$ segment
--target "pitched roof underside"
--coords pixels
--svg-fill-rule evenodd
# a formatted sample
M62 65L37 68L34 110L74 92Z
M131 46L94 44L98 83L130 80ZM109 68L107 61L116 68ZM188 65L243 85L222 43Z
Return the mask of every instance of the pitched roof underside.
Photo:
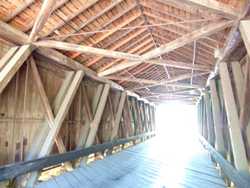
M78 0L57 0L52 13L39 33L39 40L47 39L71 43L133 54L142 55L154 49L174 41L204 27L218 23L232 20L236 20L244 8L244 1L232 0L183 0ZM232 26L228 26L221 29L196 38L190 42L158 55L154 58L158 63L146 62L120 70L111 73L105 76L115 81L125 87L152 101L175 99L189 100L193 101L199 96L200 92L197 86L204 87L209 74L209 70L213 70L216 62L214 52L218 49L223 49L225 45ZM13 0L11 1L0 1L0 20L30 35L30 33L43 2L39 0ZM67 51L59 50L64 54L73 59L99 73L108 70L113 67L123 63L129 63L129 60L123 59L113 58L74 51ZM0 43L4 46L7 42L1 39Z

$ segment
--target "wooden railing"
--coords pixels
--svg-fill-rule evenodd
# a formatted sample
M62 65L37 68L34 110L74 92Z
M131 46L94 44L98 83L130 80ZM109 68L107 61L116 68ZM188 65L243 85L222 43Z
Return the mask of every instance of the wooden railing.
M61 154L57 154L32 160L21 162L14 164L7 165L0 167L0 181L3 181L15 178L21 175L31 172L35 171L39 171L45 168L53 166L70 161L76 160L76 159L87 156L94 153L101 152L102 152L108 149L111 149L116 146L125 144L129 142L141 139L145 139L153 137L156 134L153 132L149 132L151 133L147 133L127 138L120 139L105 143L91 146L87 148L83 148Z

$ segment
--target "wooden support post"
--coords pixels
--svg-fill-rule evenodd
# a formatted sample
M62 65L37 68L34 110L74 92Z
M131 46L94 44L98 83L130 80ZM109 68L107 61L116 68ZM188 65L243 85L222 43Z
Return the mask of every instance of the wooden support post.
M242 38L246 48L248 54L250 57L250 39L249 35L250 27L250 21L248 20L242 20L241 22L240 20L240 25L239 27L241 35Z
M142 132L142 118L140 108L140 101L136 99L135 102L135 110L137 115L138 129L138 134L141 134Z
M204 138L208 141L208 131L207 120L207 116L206 107L205 98L203 94L202 99L202 134Z
M118 107L116 112L114 125L111 135L111 140L112 140L117 136L120 122L124 106L125 100L127 95L126 92L122 92L120 98Z
M240 110L243 106L243 97L244 79L240 63L238 62L233 62L231 63L233 76L235 84L237 97L240 107Z
M214 79L211 79L209 82L211 94L212 108L213 117L215 134L215 146L216 150L224 156L225 156L225 150L223 134L223 126L222 117L219 100L217 89L216 87L216 83Z
M135 114L134 102L135 98L133 97L129 97L129 103L132 120L133 137L134 136L137 134L137 125L138 127L136 112Z
M74 97L77 90L81 82L84 75L84 71L77 71L74 76L74 77L67 90L61 104L57 114L56 115L54 122L54 126L50 129L46 136L43 143L37 143L41 145L38 155L36 156L38 157L43 157L50 153L51 150L54 143L55 138L57 137L58 133L66 115L67 114ZM38 176L38 172L35 172L28 175L22 180L22 184L23 184L27 187L32 187L36 181L36 180ZM35 147L39 147L39 145L37 146L33 146Z
M214 145L214 128L212 116L211 107L211 103L208 91L206 91L204 98L205 99L205 103L206 117L207 126L208 136L208 141L213 147Z
M132 122L131 117L132 117L131 114L130 106L128 96L126 96L125 101L123 114L125 127L126 127L126 137L132 136L133 134L132 124L131 120Z
M143 122L144 126L144 132L148 132L149 131L148 126L148 122L146 110L146 106L145 102L142 102L142 113L144 118Z
M56 115L55 120L55 126L50 131L48 135L42 148L41 147L40 155L38 156L43 156L49 153L50 152L53 145L53 141L54 139L57 135L60 128L69 109L74 97L77 90L78 89L84 75L84 72L82 71L77 71L70 86L69 86L68 90L66 94L58 112Z
M33 48L31 45L23 45L25 46L21 46L11 58L6 58L7 62L4 63L5 65L0 72L0 92L1 94L3 90L19 69L32 52Z
M227 65L224 61L219 64L219 71L221 79L222 87L227 116L230 135L233 153L235 161L235 165L237 169L244 172L248 172L248 164L247 160L246 153L240 127L240 123L238 115L236 103L234 97L233 90L229 73Z
M250 105L249 101L250 95L250 64L248 61L246 64L244 78L244 84L241 85L244 85L242 92L242 105L240 109L240 120L242 131L243 137L245 142L246 152L247 150L248 159L250 159Z
M48 124L50 128L51 129L54 125L55 127L55 121L54 115L53 113L48 99L40 76L35 62L33 58L31 56L30 62L34 80L35 82L43 104L47 119ZM66 152L66 150L62 140L60 136L57 136L55 140L56 144L57 144L58 150L61 154L62 153Z
M101 97L99 101L98 105L93 121L91 122L90 129L85 145L85 147L88 147L92 145L94 141L99 125L107 100L110 88L110 86L109 84L105 84Z
M152 114L152 106L150 105L148 105L149 121L150 127L151 132L152 130L153 132L153 127Z
M82 87L82 92L84 104L84 109L86 116L87 120L85 124L81 127L79 135L81 136L77 142L77 148L81 148L85 144L88 133L90 128L90 124L93 120L93 114L90 103L89 104L89 99L88 99L86 87L83 84ZM95 101L96 97L94 97L94 101ZM98 98L99 100L99 96L98 94ZM94 110L95 112L95 107Z
M35 41L37 34L41 31L43 27L50 15L56 3L56 0L44 0L44 1L36 19L34 25L30 34L29 37L28 41L31 42Z
M15 47L10 48L6 54L5 52L5 54L0 60L0 72L2 70L5 65L6 65L16 52L17 51L19 47L15 46Z

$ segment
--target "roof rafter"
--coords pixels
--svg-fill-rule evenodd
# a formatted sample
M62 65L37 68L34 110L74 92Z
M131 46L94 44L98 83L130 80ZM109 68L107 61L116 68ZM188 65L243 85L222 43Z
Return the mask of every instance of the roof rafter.
M119 80L123 81L134 82L146 84L151 84L155 86L158 85L164 85L170 83L172 83L187 79L191 77L192 75L189 72L188 74L184 74L172 77L172 78L165 80L161 81L153 80L144 79L136 78L125 77L109 76L105 77L112 80ZM210 73L208 72L200 72L202 73L197 73L192 76L194 77L196 77L206 75ZM145 85L145 87L149 87L147 86Z
M6 21L7 22L9 21L21 12L28 7L33 3L34 3L35 0L24 0L26 1L21 1L21 3L17 6L15 10L11 11L10 12L7 16L2 19L2 21Z
M37 35L43 27L53 10L54 5L56 2L56 0L45 0L42 5L41 10L40 10L36 19L28 40L29 42L33 42L35 39Z
M94 43L93 43L89 46L93 46L99 43L116 32L125 26L129 24L139 18L141 15L139 11L137 11L137 12L128 18L127 17L126 21L119 23L121 24L116 25L116 27L112 28L110 31L106 32L99 36L95 38ZM69 56L72 58L75 58L79 56L82 53L77 52ZM79 43L83 42L81 41L77 42ZM122 13L121 17L123 15Z
M131 35L130 36L126 35L127 37L124 38L124 40L122 40L114 45L110 48L108 49L111 50L116 50L122 46L126 44L131 40L135 38L140 35L146 31L148 30L144 28L142 29L141 29L137 31ZM89 62L86 63L86 66L90 66L96 63L102 59L104 57L102 56L98 57L97 57L93 59Z
M180 37L175 40L174 40L159 47L150 51L142 56L142 60L141 61L133 62L126 62L116 65L111 68L99 73L100 76L105 76L119 71L132 66L138 65L144 62L149 59L155 58L165 53L171 52L172 51L183 46L192 42L195 40L197 40L202 37L210 35L233 25L234 21L220 21L222 22L214 23L210 24Z
M194 7L194 6L201 9L206 10L211 12L222 16L228 18L238 18L240 14L240 12L236 11L238 10L231 7L225 4L215 0L165 0L163 1L169 2L173 2L184 3L186 4Z

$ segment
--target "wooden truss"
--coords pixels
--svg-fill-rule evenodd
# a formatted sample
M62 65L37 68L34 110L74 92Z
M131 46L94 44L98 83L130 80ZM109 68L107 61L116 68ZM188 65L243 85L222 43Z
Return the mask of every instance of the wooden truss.
M122 89L110 81L103 79L94 79L96 75L88 76L91 72L80 70L70 70L64 67L60 67L56 64L51 64L42 58L33 56L31 47L26 45L18 48L14 47L0 60L3 62L0 73L1 77L1 101L7 101L7 105L14 109L17 108L14 113L14 119L19 118L20 110L17 105L23 106L21 117L23 124L27 122L28 118L22 115L26 113L37 114L29 118L39 120L34 122L30 122L29 125L35 127L29 136L23 136L24 132L29 132L30 127L23 128L23 132L14 132L14 135L6 135L5 140L13 140L13 142L8 141L9 152L5 159L1 159L2 164L9 162L24 160L30 160L36 158L43 157L56 152L62 153L79 148L88 147L94 144L107 142L115 139L128 137L154 131L154 115L155 107L147 101L141 99L136 95ZM18 185L25 185L30 186L34 184L39 175L38 171L17 179ZM18 119L13 121L11 125L5 128L12 129L19 124ZM8 98L14 98L15 104L9 104ZM66 168L72 168L72 163L65 163ZM29 112L29 108L33 108L33 106L38 108L33 109L33 113ZM5 107L1 106L1 112L6 111ZM20 145L21 149L15 147L16 142ZM36 96L30 99L31 96ZM21 103L24 99L24 104Z

